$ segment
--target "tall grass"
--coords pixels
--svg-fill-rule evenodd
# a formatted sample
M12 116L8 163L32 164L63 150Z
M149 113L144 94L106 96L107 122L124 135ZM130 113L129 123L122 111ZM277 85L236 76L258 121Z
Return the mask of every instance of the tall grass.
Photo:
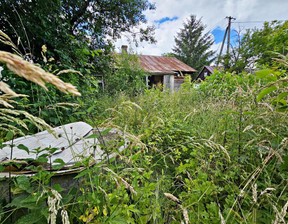
M105 113L106 119L100 118L106 123L114 125L137 136L147 145L147 151L141 151L143 158L149 157L153 164L151 168L156 176L162 173L170 182L170 186L162 189L180 198L188 212L191 223L281 223L279 214L282 208L282 221L286 219L285 207L288 195L284 192L287 186L285 169L287 165L287 130L288 120L286 114L275 111L263 104L258 104L255 100L259 86L254 75L243 75L241 83L234 84L233 89L219 93L224 89L216 87L218 85L198 89L192 88L181 90L172 94L151 90L140 96L131 98L121 95L111 102ZM173 212L173 204L167 212L163 203L162 213L172 217L179 221L181 211ZM251 83L244 81L254 79Z
M4 63L7 68L15 74L25 79L35 83L40 86L47 90L46 84L49 83L57 87L56 88L65 93L70 93L73 95L80 96L81 94L77 91L76 87L69 83L65 83L57 76L47 72L39 66L22 58L23 56L17 47L12 41L4 32L0 30L0 42L1 42L12 47L13 51L18 55L3 51L0 51L0 62ZM22 128L28 130L28 127L22 119L19 119L19 115L24 115L26 119L30 120L38 129L43 130L43 128L47 129L51 131L51 126L47 124L44 120L38 117L34 116L26 111L14 109L13 104L17 104L17 102L13 100L14 98L25 97L30 97L23 94L15 93L9 86L5 81L0 81L0 90L2 94L0 96L0 104L7 108L0 108L1 117L0 118L4 123L0 123L0 130L9 133L9 132L16 136L19 135L25 135L21 129Z
M52 174L41 167L32 167L37 173L31 179L22 176L15 179L13 191L15 195L11 203L0 206L0 219L3 224L18 211L24 210L27 214L18 219L18 223L26 221L37 223L46 222L57 223L65 222L76 223L220 223L287 223L288 156L287 151L288 139L287 128L288 124L287 113L279 112L275 106L269 102L276 97L268 94L261 96L266 101L259 101L258 95L267 83L252 74L235 75L228 73L215 73L211 78L196 88L187 83L179 91L172 94L153 89L134 97L129 94L122 93L116 96L102 96L86 113L86 121L95 126L116 127L126 133L130 142L121 154L117 149L125 144L121 138L113 143L100 145L107 154L113 152L115 157L92 165L92 156L75 165L80 166L82 171L73 178L78 184L70 189L64 189L60 186L50 184ZM0 61L5 62L12 71L37 83L45 88L45 81L54 84L61 90L79 95L76 89L36 66L14 55L0 51ZM2 108L0 112L3 120L10 120L24 128L28 128L21 119L15 119L21 112L8 108ZM10 97L0 96L9 108L12 105L10 96L16 97L16 93L10 91L2 82L0 88ZM25 116L37 123L44 124L36 118L22 112ZM6 125L7 131L13 128ZM0 128L5 126L4 122Z

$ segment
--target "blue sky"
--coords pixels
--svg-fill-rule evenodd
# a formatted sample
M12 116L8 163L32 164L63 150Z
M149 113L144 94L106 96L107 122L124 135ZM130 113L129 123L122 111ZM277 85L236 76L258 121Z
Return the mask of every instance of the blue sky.
M212 29L211 33L214 37L214 40L215 44L222 43L224 38L226 28L224 29L218 26L213 30ZM170 22L175 21L179 19L179 17L175 16L173 17L164 17L158 20L154 20L154 22L159 29L159 27L160 25L166 23L166 22ZM236 42L238 37L237 32L235 29L231 29L230 34L230 40L231 44L235 45ZM228 36L226 37L226 41L227 43Z
M211 31L211 33L214 37L214 43L217 44L222 43L224 38L226 28L222 28L219 26L216 27L216 28ZM161 18L158 20L154 20L155 25L159 28L161 25L162 24L167 23L165 22L170 22L175 21L179 19L179 17L175 16L173 17L165 17ZM238 38L237 32L235 29L231 29L230 34L230 43L233 45L235 45ZM226 42L224 43L227 43L228 36L226 38Z
M224 38L225 33L225 29L223 29L220 27L216 27L215 29L211 31L212 35L214 36L215 44L222 43ZM235 29L231 29L230 34L230 41L232 45L236 45L235 44L238 38L238 34L236 30ZM226 38L226 43L227 41L228 35Z
M171 18L169 17L164 17L158 20L154 20L154 22L158 27L162 24L166 22L178 20L180 18L176 16L175 16Z

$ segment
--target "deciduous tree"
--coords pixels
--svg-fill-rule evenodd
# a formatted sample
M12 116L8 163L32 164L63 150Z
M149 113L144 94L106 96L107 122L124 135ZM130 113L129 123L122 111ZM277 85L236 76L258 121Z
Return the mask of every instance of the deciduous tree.
M101 49L108 42L104 42L105 37L116 38L120 37L121 32L132 32L132 29L147 21L143 13L144 10L154 9L154 5L147 0L73 0L4 0L0 2L0 27L6 33L16 42L20 39L20 43L22 43L22 50L26 52L41 57L40 53L42 44L46 44L49 50L54 54L53 57L60 57L62 62L68 58L71 60L67 63L72 63L76 60L75 49L80 48L88 47ZM146 28L142 28L138 33L141 40L154 41L152 34L153 28L146 25Z
M287 55L288 51L288 22L272 21L274 22L265 22L262 28L249 29L243 35L239 35L238 38L237 45L232 48L232 51L229 56L223 56L225 66L228 71L235 72L239 73L246 69L253 68L256 66L277 66L281 67L284 66L276 62L273 58L277 57L277 54Z

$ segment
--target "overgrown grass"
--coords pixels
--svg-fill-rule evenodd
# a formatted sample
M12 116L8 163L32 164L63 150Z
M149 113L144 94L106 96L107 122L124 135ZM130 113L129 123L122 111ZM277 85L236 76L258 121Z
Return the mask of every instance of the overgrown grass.
M137 136L147 146L146 150L141 150L141 156L151 158L151 170L155 176L151 179L156 183L158 176L164 177L169 184L161 189L163 194L166 190L180 198L187 209L191 223L271 223L280 218L280 211L287 201L285 190L287 186L285 167L288 165L286 161L287 147L287 114L274 111L266 104L259 104L255 101L259 87L255 75L243 75L241 83L234 83L230 90L224 89L216 85L208 87L203 86L198 89L190 88L171 94L150 90L144 94L132 99L122 95L110 102L110 107L106 109L104 123L116 126ZM165 222L171 222L175 218L179 223L181 215L176 216L173 205L166 210L167 202L161 206ZM284 221L286 213L283 209L282 218ZM103 121L103 116L98 118Z
M266 96L265 101L257 102L257 95L264 84L254 75L242 74L238 76L231 74L217 73L198 88L187 85L178 92L171 94L152 89L136 97L130 97L124 94L112 97L105 96L95 103L87 113L87 120L90 124L118 128L129 134L131 142L125 151L118 153L117 149L123 142L116 142L110 150L114 151L117 155L114 159L90 166L89 157L80 164L86 168L74 178L78 185L70 189L68 193L58 186L49 186L50 173L43 170L30 180L24 178L15 180L15 187L20 192L26 192L27 198L22 198L21 204L17 205L20 196L15 195L13 201L2 212L2 220L8 222L7 216L17 210L26 209L28 215L21 218L19 222L27 216L37 218L35 223L46 222L47 216L52 217L45 201L58 193L50 192L51 188L62 194L59 210L66 210L71 223L215 223L282 223L287 222L286 210L288 205L287 182L288 157L287 152L288 139L287 128L288 122L287 113L277 112L269 100L272 96ZM43 210L41 217L37 216L39 209ZM61 223L59 212L57 222ZM34 183L41 183L36 188Z

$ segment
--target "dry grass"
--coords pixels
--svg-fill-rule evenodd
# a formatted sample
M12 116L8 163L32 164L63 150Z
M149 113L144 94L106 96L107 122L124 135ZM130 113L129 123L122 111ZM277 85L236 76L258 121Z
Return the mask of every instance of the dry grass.
M16 74L41 86L45 89L47 90L45 83L49 83L54 85L61 91L65 93L70 93L74 95L79 96L81 95L77 90L72 84L63 82L63 81L56 76L50 73L45 71L41 68L27 61L16 55L4 51L0 51L0 61L6 64L9 69Z
M2 130L6 132L12 132L15 136L16 134L25 135L18 127L22 127L24 129L28 130L28 128L24 121L18 118L18 116L22 115L26 118L30 120L39 130L47 129L49 132L53 133L52 127L46 123L43 119L36 117L27 112L22 110L4 109L0 109L0 130ZM17 124L17 127L7 124L9 122L13 122Z
M185 224L189 224L190 222L187 209L183 207L181 202L178 198L173 195L169 193L164 193L165 196L175 202L176 202L179 207L183 212L183 216L185 221Z
M22 55L17 46L13 42L7 34L0 30L0 42L7 45L12 47L13 51L18 55L3 51L0 51L0 62L5 63L10 70L19 76L24 78L37 84L41 86L46 90L47 90L45 83L49 83L57 87L61 91L65 93L70 93L77 96L81 95L77 90L72 84L64 82L56 76L62 73L72 72L76 72L78 71L66 70L62 71L55 75L45 71L43 69L36 65L23 59L21 56ZM6 107L13 108L11 98L15 97L19 97L24 96L16 93L5 83L0 81L0 91L6 94L0 96L0 103ZM47 49L45 44L42 48L42 52L46 53Z
M41 86L47 90L45 83L49 83L54 85L61 91L65 93L70 93L77 96L81 95L73 85L69 83L64 82L56 76L50 73L45 71L41 68L23 59L19 56L4 51L0 51L0 61L6 64L9 69L13 72L19 76L31 81ZM0 96L0 103L6 107L14 108L11 103L15 102L11 100L11 98L24 96L25 95L18 94L11 90L9 86L5 82L0 82L0 89L4 94Z
M13 50L16 54L21 55L20 51L19 51L17 46L13 43L9 36L2 31L1 29L0 32L0 42L1 42L6 45L11 46Z
M55 86L61 91L65 93L71 93L72 95L79 96L81 95L76 88L76 87L69 83L66 83L56 76L48 72L47 72L38 66L32 63L25 60L21 57L21 53L17 47L8 36L4 32L0 30L0 42L12 47L13 51L18 55L3 51L0 51L0 61L6 64L7 68L19 76L24 78L37 84L41 86L47 91L46 83L49 83ZM0 109L1 119L4 123L0 124L0 130L13 132L14 136L16 134L25 135L18 127L21 127L27 130L28 128L25 123L20 119L16 117L22 115L23 115L33 123L38 129L43 130L43 127L49 131L52 129L45 121L30 114L25 111L13 110L10 108L13 108L12 103L18 103L14 101L13 98L27 96L25 95L16 93L11 89L7 83L0 81L0 90L2 93L0 96L0 103L5 107L10 109ZM17 124L17 127L8 124L9 122L13 122ZM65 70L61 73L69 72L73 72ZM42 51L47 50L42 47Z

